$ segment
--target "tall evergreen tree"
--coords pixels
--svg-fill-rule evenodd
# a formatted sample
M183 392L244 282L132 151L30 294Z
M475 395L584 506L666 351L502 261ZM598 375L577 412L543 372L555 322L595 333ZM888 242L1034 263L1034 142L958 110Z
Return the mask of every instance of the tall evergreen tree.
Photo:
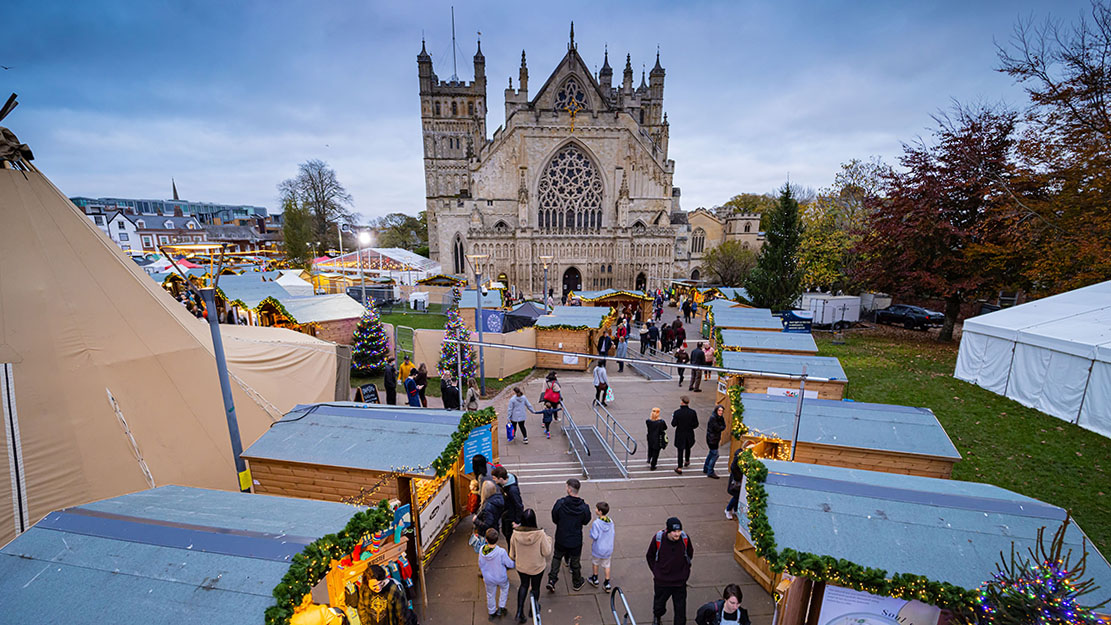
M445 325L445 338L466 341L471 341L471 333L466 326L458 308L459 296L458 289L453 289L454 303L447 313L447 321ZM441 352L437 367L437 370L442 380L457 372L460 352L460 344L444 341L441 346ZM462 378L460 385L465 380L475 376L478 370L474 347L470 345L462 345Z
M802 292L802 272L799 261L799 250L802 232L798 203L795 199L789 184L785 184L781 190L776 206L767 213L768 225L765 235L765 243L757 259L756 267L749 273L744 286L755 306L775 310L785 310L791 308Z
M352 352L352 373L362 376L369 376L379 372L384 368L389 349L389 341L374 303L370 301L366 311L354 331L354 342Z

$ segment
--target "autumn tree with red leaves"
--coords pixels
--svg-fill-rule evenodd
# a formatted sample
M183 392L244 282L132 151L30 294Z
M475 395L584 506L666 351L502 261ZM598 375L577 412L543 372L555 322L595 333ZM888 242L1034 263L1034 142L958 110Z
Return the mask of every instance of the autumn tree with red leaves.
M1002 249L998 245L1014 203L1008 181L1012 178L1017 114L985 106L956 108L953 113L934 116L938 126L933 132L933 142L905 145L900 162L906 171L889 173L883 199L874 199L864 233L854 249L860 260L854 268L856 280L898 296L937 298L945 301L945 322L937 340L950 341L962 303L1007 281L1001 270L989 261Z

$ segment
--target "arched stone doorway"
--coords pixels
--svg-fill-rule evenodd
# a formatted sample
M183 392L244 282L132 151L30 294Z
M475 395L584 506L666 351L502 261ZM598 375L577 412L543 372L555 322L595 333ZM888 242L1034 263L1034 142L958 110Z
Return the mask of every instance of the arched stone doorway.
M647 284L647 276L642 272L637 275L635 282L635 290L640 291L646 290Z
M700 270L696 268L692 271L691 275L691 279L695 281L701 280L700 279Z
M571 291L578 291L582 289L582 276L578 269L574 267L570 267L563 273L563 295L565 296Z

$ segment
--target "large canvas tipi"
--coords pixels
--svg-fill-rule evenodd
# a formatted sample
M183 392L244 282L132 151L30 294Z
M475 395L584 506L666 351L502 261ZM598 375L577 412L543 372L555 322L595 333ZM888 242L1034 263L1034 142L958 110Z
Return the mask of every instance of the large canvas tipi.
M0 399L4 442L0 442L0 546L53 510L167 484L235 490L239 489L207 325L191 316L114 245L44 175L27 162L4 162L0 153ZM259 342L260 350L283 353L259 356L255 380L293 389L298 385L275 379L292 363L306 379L302 402L332 399L336 390L335 353L332 345L305 336L295 355L275 346L281 341ZM253 388L233 369L235 401L244 448L253 442L289 407ZM227 352L234 368L236 357L233 336ZM274 374L265 380L257 372L268 368Z

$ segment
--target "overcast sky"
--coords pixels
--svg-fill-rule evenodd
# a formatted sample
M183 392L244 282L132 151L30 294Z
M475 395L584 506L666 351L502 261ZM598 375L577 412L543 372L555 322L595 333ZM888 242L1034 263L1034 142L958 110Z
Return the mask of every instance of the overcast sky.
M423 33L439 78L452 76L450 4L397 2L139 1L83 0L79 2L9 0L0 4L0 24L7 24L0 51L0 91L19 93L21 106L3 122L34 150L37 164L66 195L168 198L173 176L183 199L277 207L276 184L295 174L298 163L316 157L329 163L354 197L354 210L369 218L397 211L414 214L425 207L416 59ZM503 121L503 89L517 74L521 50L526 49L534 92L566 52L569 21L574 20L579 53L596 70L608 43L617 81L629 52L639 81L642 65L651 68L658 45L667 72L664 103L671 125L671 155L684 209L717 205L739 192L770 192L787 180L815 188L829 185L841 162L877 155L894 164L904 143L928 132L931 115L956 101L1026 104L1021 88L997 71L995 41L1006 42L1018 17L1076 19L1088 10L1088 0L907 2L608 2L567 0L556 3L459 2L456 8L459 76L470 81L477 32L487 61L490 136Z

